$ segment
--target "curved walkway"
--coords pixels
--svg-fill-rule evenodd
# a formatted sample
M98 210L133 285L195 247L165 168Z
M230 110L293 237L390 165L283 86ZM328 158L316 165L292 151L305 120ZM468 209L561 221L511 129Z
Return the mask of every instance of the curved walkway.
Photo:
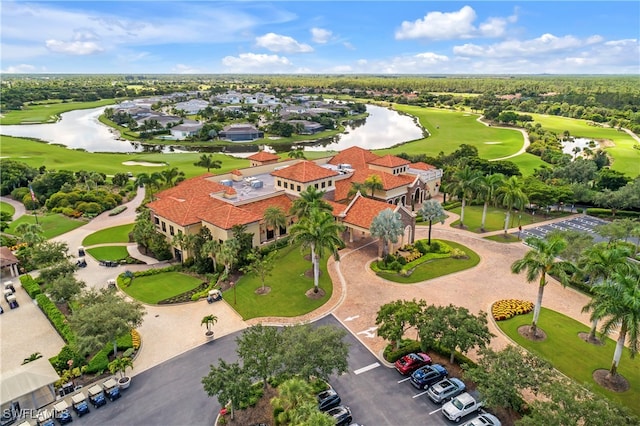
M526 150L530 145L530 139L528 134L525 129L519 128L510 127L502 126L496 126L486 123L482 120L483 116L477 118L478 122L486 126L490 126L495 128L515 130L520 131L523 136L524 140L523 146L515 153L504 157L491 159L488 161L499 161L504 160L518 156L526 152Z
M2 196L1 198L0 196L0 201L11 205L15 210L12 220L13 221L17 220L20 217L26 214L26 209L23 203L17 201L12 198Z

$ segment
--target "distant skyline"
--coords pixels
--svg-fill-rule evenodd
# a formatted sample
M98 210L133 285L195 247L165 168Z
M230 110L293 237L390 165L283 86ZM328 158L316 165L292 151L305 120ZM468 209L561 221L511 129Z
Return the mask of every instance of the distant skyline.
M152 1L0 1L0 69L2 73L57 73L196 74L234 73L267 74L539 74L640 74L640 1L471 1L465 2L393 1L198 1L186 2Z

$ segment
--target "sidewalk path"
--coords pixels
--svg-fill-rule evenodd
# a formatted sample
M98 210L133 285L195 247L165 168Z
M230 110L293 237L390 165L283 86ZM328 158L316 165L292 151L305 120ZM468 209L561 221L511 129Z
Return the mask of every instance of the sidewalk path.
M491 125L483 121L483 116L481 116L476 120L480 123L484 125L502 129L506 129L519 131L523 136L524 142L522 147L515 153L504 157L491 159L488 161L497 161L506 160L510 158L516 157L526 152L526 150L530 145L530 139L528 134L526 130L519 128L503 126L499 126Z
M15 200L11 198L2 196L1 198L0 196L0 201L9 204L14 207L15 211L11 221L13 221L17 220L20 217L26 214L26 210L24 204Z

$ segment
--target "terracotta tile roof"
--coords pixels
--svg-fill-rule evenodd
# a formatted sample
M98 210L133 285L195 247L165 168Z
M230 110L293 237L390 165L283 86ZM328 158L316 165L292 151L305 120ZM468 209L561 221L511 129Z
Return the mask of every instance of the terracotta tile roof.
M341 180L336 180L335 183L334 200L340 201L347 199L348 194L352 186L352 182L353 182L352 178Z
M422 162L418 162L416 163L411 163L409 167L417 170L429 170L436 169L436 167L432 165Z
M334 202L334 201L325 200L328 204L332 206L333 210L332 213L334 217L336 217L340 215L347 207L347 205Z
M240 170L236 169L235 169L229 173L231 173L231 174L239 176L242 176L242 172Z
M404 165L410 164L410 161L401 158L396 156L390 155L385 155L374 160L367 162L370 164L387 167L396 167Z
M380 212L386 209L394 210L396 206L380 201L379 201L361 196L355 199L346 211L346 215L343 220L343 222L364 228L369 229L372 221Z
M367 168L366 164L379 158L379 156L365 149L358 147L351 147L342 151L332 158L328 163L333 165L344 164L350 164L355 169L360 169Z
M360 183L364 183L367 178L372 175L376 175L379 176L383 184L383 188L385 191L410 184L415 178L415 176L395 175L377 170L364 169L362 170L357 170L351 177L352 181Z
M239 206L240 209L245 210L253 214L263 218L265 210L270 207L278 207L284 211L285 215L288 215L292 204L292 200L288 195L282 194L275 197L270 198Z
M156 194L156 200L146 204L154 213L181 226L184 226L200 222L199 213L223 204L225 203L210 196L211 193L222 193L228 188L221 184L207 179L214 175L210 174L205 174L200 176L182 181L176 186L160 192Z
M200 219L213 225L226 230L230 229L235 225L249 224L250 223L259 221L262 217L247 210L236 207L230 204L223 203L220 207L209 210L203 210L200 215Z
M0 247L0 265L3 267L11 265L18 263L18 259L16 257L11 251L9 247L3 246L4 247Z
M322 167L311 161L300 161L300 162L285 168L271 172L271 175L291 180L302 183L310 182L330 177L339 175L339 173L335 171Z
M259 152L248 157L246 158L250 160L265 162L263 161L268 161L279 160L279 156L265 151L259 151Z

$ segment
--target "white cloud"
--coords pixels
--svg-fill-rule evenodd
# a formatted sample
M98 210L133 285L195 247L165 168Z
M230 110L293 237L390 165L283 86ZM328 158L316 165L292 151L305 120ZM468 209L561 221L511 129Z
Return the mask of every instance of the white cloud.
M336 65L330 69L329 73L336 74L342 74L351 73L353 72L353 68L349 65Z
M328 42L332 36L332 32L328 30L320 28L314 28L311 28L312 40L316 43L320 44L324 44Z
M59 40L55 40L51 39L46 41L45 44L48 49L53 52L79 56L88 55L102 52L105 50L95 42L91 41L73 41L67 42Z
M244 53L237 56L227 56L222 59L222 64L227 67L227 71L232 72L248 73L253 72L275 72L292 71L292 64L287 57L275 55L248 53Z
M304 53L313 52L313 48L309 45L300 43L291 37L280 35L273 33L268 33L264 35L256 38L256 46L265 48L273 52L296 53Z
M198 74L202 72L198 69L187 65L181 64L176 64L176 66L172 68L171 72L177 74Z
M17 74L24 73L31 73L35 71L36 67L32 65L28 64L18 64L20 65L10 66L0 72L4 73L19 73Z
M459 46L454 46L453 51L456 55L471 57L487 57L506 58L516 56L540 56L552 53L558 53L572 51L598 42L598 37L589 37L588 39L582 40L570 35L559 37L552 34L546 33L537 38L526 40L509 40L489 45L483 46L475 44L466 44Z
M356 50L355 46L352 43L348 42L343 42L343 45L346 49L351 50Z
M380 61L367 68L378 70L383 73L394 74L409 74L432 73L446 73L444 66L446 66L450 60L447 56L438 54L431 52L425 52L414 55L395 57L388 61Z
M515 13L507 18L495 17L491 17L477 27L473 24L477 17L475 10L469 6L464 6L459 11L451 12L442 12L436 11L427 13L424 18L413 21L403 21L400 28L395 32L395 38L399 40L408 39L426 39L437 40L462 39L476 37L490 37L492 38L504 36L508 23L514 23L518 20Z

